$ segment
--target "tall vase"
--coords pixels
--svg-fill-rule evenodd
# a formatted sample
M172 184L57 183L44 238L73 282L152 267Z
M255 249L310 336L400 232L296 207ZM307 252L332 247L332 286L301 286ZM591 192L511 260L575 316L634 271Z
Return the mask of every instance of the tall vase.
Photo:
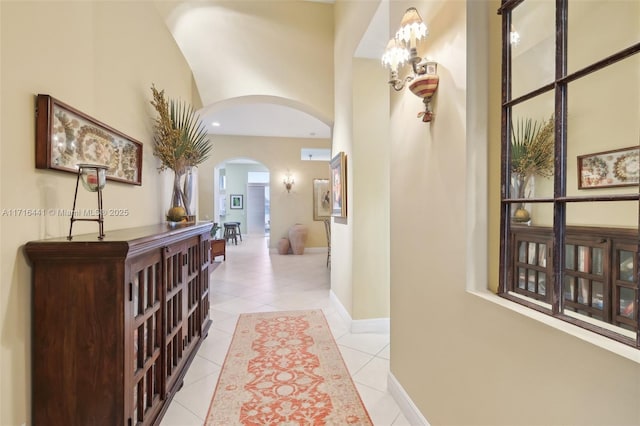
M180 207L184 208L187 215L191 214L188 204L187 204L185 195L182 188L182 177L183 173L174 172L174 181L173 186L171 207Z
M530 189L531 176L518 173L512 173L511 178L511 192L510 196L521 199L528 197L528 193ZM530 213L527 209L524 202L520 202L513 205L512 218L514 222L523 223L529 223L531 219Z
M192 167L188 167L185 173L183 188L184 200L186 210L188 215L191 215L193 199L194 185L193 175L193 171Z
M184 207L183 205L181 193L181 183L180 174L174 171L174 179L173 183L171 203L171 207Z
M308 234L308 229L305 225L299 224L294 224L289 230L289 239L291 247L292 252L296 255L303 255Z

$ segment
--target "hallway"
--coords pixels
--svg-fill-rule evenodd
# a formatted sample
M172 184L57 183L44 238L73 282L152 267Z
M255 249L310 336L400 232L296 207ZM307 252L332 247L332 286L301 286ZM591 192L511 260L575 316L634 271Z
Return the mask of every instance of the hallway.
M183 388L176 394L162 421L161 426L178 426L203 425L220 370L233 334L238 315L245 312L275 311L322 308L346 364L372 420L376 426L400 426L409 424L392 397L386 390L390 351L388 334L359 333L355 334L349 333L330 296L330 273L326 266L326 250L308 250L301 256L288 255L284 256L269 252L266 238L255 236L247 236L237 245L227 245L227 259L211 273L211 315L213 322L208 334L185 377Z

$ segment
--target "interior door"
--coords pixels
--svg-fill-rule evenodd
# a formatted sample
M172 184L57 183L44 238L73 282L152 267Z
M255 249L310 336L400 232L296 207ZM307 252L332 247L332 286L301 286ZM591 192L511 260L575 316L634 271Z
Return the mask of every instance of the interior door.
M259 234L264 235L265 231L265 184L249 184L248 187L247 214L247 234Z

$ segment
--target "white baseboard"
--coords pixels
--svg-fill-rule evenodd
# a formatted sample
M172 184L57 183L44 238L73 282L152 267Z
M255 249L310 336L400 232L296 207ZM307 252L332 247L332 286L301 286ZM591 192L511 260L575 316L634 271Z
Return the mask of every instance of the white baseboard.
M427 420L418 409L393 374L389 371L387 383L387 389L398 405L402 413L410 425L417 426L431 426Z
M306 247L304 251L306 252L317 253L327 253L327 247Z
M361 320L353 320L349 313L332 290L330 292L330 297L338 313L351 333L390 333L390 318L376 318Z
M306 252L313 253L327 253L327 248L325 247L306 247L304 251ZM269 253L272 254L278 254L278 250L277 247L270 247L269 249ZM289 255L293 255L290 252Z

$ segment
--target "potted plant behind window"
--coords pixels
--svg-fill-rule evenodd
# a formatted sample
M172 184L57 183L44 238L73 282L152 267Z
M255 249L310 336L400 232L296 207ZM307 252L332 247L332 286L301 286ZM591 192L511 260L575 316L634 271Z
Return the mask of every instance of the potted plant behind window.
M171 205L166 217L169 221L176 222L194 218L190 208L191 200L186 194L192 195L192 182L190 174L193 167L196 167L208 158L212 147L205 127L192 107L183 101L167 100L164 94L164 90L158 91L153 84L151 88L153 96L151 103L158 114L154 122L155 133L153 154L161 160L160 172L170 168L174 173L174 182L172 192ZM182 180L185 176L185 190L183 190Z
M537 175L546 178L552 177L554 168L554 119L552 117L545 121L539 122L530 118L518 119L515 124L511 126L512 130L511 147L511 192L510 197L522 199L530 196L533 176ZM513 212L513 221L522 223L529 222L531 218L530 212L525 207L525 202L516 203L516 208Z

